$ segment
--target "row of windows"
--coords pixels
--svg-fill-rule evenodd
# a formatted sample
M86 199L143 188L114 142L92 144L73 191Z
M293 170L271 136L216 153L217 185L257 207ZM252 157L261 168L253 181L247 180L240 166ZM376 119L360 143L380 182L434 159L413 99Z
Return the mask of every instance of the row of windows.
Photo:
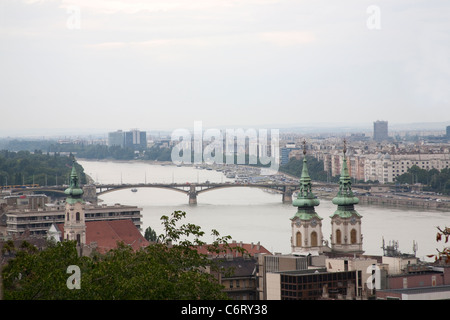
M80 221L80 212L76 212L76 221ZM66 217L67 221L71 220L69 218L69 212L67 212Z
M357 233L356 229L352 229L350 232L350 244L357 244ZM317 232L313 231L310 236L311 242L311 246L313 247L318 246ZM342 234L341 230L337 229L335 235L335 243L338 244L342 244ZM296 234L296 245L297 247L301 247L303 242L302 241L302 236L301 232L298 231Z
M229 287L230 289L235 288L248 288L254 286L254 282L250 280L240 280L236 279L238 280L229 280Z
M352 272L334 272L322 273L303 275L295 275L281 274L281 285L292 284L313 283L324 282L326 283L331 282L347 280L356 280L356 272L358 273L358 279L361 280L361 271L350 271Z

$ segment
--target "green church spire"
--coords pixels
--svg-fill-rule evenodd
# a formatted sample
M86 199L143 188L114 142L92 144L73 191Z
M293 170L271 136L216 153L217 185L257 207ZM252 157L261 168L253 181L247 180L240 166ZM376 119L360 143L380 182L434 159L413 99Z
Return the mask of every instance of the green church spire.
M339 184L339 190L337 196L332 200L333 204L338 205L338 209L333 216L337 214L343 218L350 217L354 213L359 216L359 215L354 209L354 205L359 203L359 198L355 197L351 188L351 178L349 174L347 163L346 154L346 141L344 140L343 160L340 179Z
M303 155L304 153L302 173L300 180L300 189L297 197L293 202L293 206L298 207L298 211L292 219L298 217L302 220L309 220L315 217L321 219L315 211L314 207L319 205L321 203L312 192L312 185L307 166L306 151L306 142L304 139L303 144Z
M80 187L79 183L79 179L75 166L75 160L73 160L72 170L71 173L70 178L70 182L69 187L63 192L67 195L66 202L71 203L80 202L84 202L82 198L83 193L84 193L82 188Z

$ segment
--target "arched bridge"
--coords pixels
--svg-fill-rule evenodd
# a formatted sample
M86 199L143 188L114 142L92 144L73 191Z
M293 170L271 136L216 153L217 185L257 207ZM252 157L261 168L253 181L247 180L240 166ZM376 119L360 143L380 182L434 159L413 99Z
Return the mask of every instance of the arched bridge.
M292 194L299 188L298 184L268 184L230 183L187 183L183 184L177 183L166 184L162 183L154 183L148 184L141 183L143 184L123 184L119 185L115 184L94 185L97 191L97 195L100 195L115 191L124 189L145 188L154 188L167 189L183 193L189 196L189 204L197 204L197 196L202 193L213 190L235 187L247 187L265 189L270 189L282 194L282 202L292 202Z
M169 183L138 183L136 184L100 184L83 186L85 193L84 197L90 201L96 201L98 196L104 194L118 190L140 188L155 188L166 189L183 193L189 197L189 204L196 204L198 195L202 193L214 190L226 188L245 187L265 189L269 189L281 194L283 203L292 203L292 194L299 189L299 184L277 183ZM26 190L37 192L52 192L63 193L68 186L63 185L61 186L43 186L32 188L27 188ZM338 183L331 184L327 183L313 182L313 189L322 187L327 188L338 188ZM374 185L368 184L356 184L352 187L369 190ZM12 193L16 193L26 191L20 188L11 190Z

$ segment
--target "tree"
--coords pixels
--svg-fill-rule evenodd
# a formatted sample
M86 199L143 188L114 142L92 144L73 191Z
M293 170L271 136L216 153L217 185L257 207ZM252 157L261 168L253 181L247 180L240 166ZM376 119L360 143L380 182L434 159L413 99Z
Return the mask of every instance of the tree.
M319 181L327 181L328 178L332 182L337 182L339 179L339 177L328 177L327 173L324 169L324 164L322 160L318 160L311 156L306 156L308 163L308 170L312 180ZM303 165L303 159L290 158L288 163L280 167L280 171L297 177L301 176Z
M438 253L434 255L428 255L429 258L435 257L435 261L440 261L446 263L444 264L449 264L450 262L450 247L445 247L441 250L436 249ZM444 236L445 238L445 243L448 243L449 238L450 234L450 229L449 227L445 227L443 231L440 227L437 227L438 231L438 232L436 236L436 240L437 242L441 241Z
M221 269L205 255L198 253L196 246L206 244L200 239L204 234L200 227L190 223L179 225L180 220L186 217L186 212L174 211L171 216L160 217L165 230L158 238L158 242L136 251L121 242L117 248L103 255L96 254L90 257L78 257L75 241L65 241L51 245L43 251L31 250L31 246L24 246L16 251L16 257L11 259L3 268L4 294L5 299L81 299L96 300L100 299L117 300L144 299L158 300L163 299L173 300L190 299L227 299L226 293L211 273L205 271L209 269L217 271ZM230 249L228 244L229 236L221 237L216 230L211 230L216 239L209 247L209 251L218 253ZM67 271L68 266L77 266L81 273L80 289L68 289L67 280L70 276ZM232 248L236 250L246 251L241 248Z
M144 238L149 241L151 242L155 242L157 240L157 236L155 231L150 227L147 227L144 234Z

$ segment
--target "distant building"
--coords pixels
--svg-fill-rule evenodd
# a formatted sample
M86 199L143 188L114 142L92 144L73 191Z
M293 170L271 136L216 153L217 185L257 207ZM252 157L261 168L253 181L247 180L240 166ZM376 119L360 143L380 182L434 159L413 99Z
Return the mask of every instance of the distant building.
M124 146L127 147L137 150L141 150L146 148L147 144L146 132L144 131L140 131L136 129L127 132L125 132L124 139Z
M449 139L450 141L450 126L447 126L446 129L446 135L447 139Z
M302 149L294 146L296 145L287 145L287 146L280 149L281 153L281 165L285 165L288 163L291 156L290 155L291 152L296 150L300 150Z
M147 137L145 131L140 131L137 129L133 129L129 131L124 131L120 130L113 132L108 132L108 146L119 146L125 148L130 148L136 150L141 150L147 148Z
M149 243L142 235L130 219L123 219L122 220L104 221L89 221L84 223L85 227L85 240L84 244L88 246L92 249L102 254L116 248L118 243L121 242L133 248L133 250L138 250L149 245ZM62 234L67 233L66 228L66 224L61 223L56 225L58 234L58 235L62 235L56 240L63 241Z
M118 131L108 133L108 146L117 146L124 147L124 133L122 130L118 130Z
M287 271L267 274L267 300L306 300L329 299L355 299L358 294L362 290L361 271L349 271L327 272L325 268L312 269L295 271Z
M388 139L388 122L386 121L377 121L375 122L374 123L374 130L373 139L376 141L383 141Z
M256 268L256 258L250 257L246 258L242 257L230 258L224 260L218 261L221 271L220 273L216 271L211 272L218 280L220 284L224 286L224 292L227 293L228 297L233 300L258 300Z
M89 255L94 250L100 253L104 253L112 249L116 248L118 243L122 242L136 250L149 244L147 240L142 235L131 219L123 219L111 221L86 221L86 203L83 199L83 190L80 186L78 177L74 164L70 177L70 186L63 192L67 195L65 207L64 222L56 225L52 224L47 235L51 234L56 241L75 240L77 244L77 249L80 255Z
M440 170L450 167L450 154L446 153L433 153L427 154L423 153L407 154L380 154L365 155L364 176L364 181L374 181L378 180L381 183L386 183L395 182L395 178L407 172L412 166L416 166L422 169L427 170L435 169ZM412 184L417 181L411 181Z
M222 252L219 254L215 252L209 252L209 245L205 245L196 247L198 253L206 255L210 258L234 258L246 256L253 257L257 255L264 254L272 254L266 248L258 243L254 244L253 242L249 243L237 242L233 240L226 252ZM241 248L245 250L245 255L241 255L243 254L234 248ZM219 248L224 249L223 245L220 245Z

